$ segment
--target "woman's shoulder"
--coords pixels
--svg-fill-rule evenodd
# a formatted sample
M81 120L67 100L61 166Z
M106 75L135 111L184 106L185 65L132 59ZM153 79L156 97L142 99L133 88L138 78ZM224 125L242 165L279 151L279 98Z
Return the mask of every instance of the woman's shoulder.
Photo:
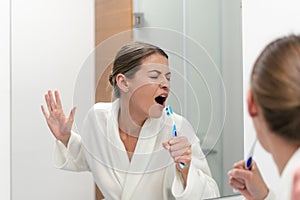
M109 112L110 114L112 109L112 104L114 103L108 102L100 102L96 103L89 109L88 114L89 117L100 116L107 116Z

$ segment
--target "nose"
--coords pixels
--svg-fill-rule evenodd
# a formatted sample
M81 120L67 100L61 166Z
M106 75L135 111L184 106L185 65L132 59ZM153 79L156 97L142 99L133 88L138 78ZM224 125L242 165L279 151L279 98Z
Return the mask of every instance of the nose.
M160 82L160 86L162 89L166 89L169 90L170 88L170 82L166 79L168 78L162 78L164 79Z

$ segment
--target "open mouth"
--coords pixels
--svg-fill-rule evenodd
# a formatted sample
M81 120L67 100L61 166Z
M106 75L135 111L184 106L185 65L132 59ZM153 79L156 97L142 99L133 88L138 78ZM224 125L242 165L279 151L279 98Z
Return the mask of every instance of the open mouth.
M157 96L155 99L156 102L161 105L164 105L165 101L166 101L167 97L166 95L159 95L161 96Z

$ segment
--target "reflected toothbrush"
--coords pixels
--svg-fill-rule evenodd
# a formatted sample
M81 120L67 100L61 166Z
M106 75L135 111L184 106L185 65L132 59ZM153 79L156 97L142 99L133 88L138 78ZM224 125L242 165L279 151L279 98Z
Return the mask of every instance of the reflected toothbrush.
M245 161L245 167L246 169L250 169L251 166L253 161L253 154L254 150L257 140L256 138L253 143L247 156L247 159Z
M171 116L172 122L172 136L175 137L177 136L177 129L174 118L174 114L171 106L169 104L165 109L167 115L170 116ZM182 170L185 166L186 165L182 162L179 163L180 168L182 168Z

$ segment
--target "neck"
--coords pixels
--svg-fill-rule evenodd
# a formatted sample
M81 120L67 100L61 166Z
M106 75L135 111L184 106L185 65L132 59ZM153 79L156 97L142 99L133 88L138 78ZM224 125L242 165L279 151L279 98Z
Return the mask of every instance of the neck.
M124 100L120 99L120 109L118 119L119 127L123 132L135 137L138 137L139 135L140 130L147 118L142 116L137 112L135 112L129 109L129 102L125 102Z
M273 133L271 133L272 140L270 141L271 145L271 152L274 160L278 168L280 174L281 176L288 162L295 152L299 147L298 145L292 144L292 143L281 138Z

